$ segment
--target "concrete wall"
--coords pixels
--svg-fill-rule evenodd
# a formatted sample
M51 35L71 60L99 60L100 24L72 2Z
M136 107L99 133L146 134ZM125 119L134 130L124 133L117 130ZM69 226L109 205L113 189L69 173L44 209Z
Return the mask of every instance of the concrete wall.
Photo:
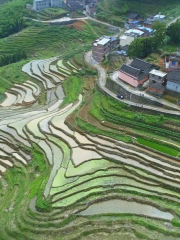
M58 7L62 8L63 2L62 0L51 0L51 7Z
M166 81L166 76L162 77L159 78L159 76L151 74L149 76L149 82L153 84L154 85L156 85L161 86L166 84L164 84ZM156 83L153 82L154 80L155 82Z
M36 11L41 11L42 10L50 7L50 1L48 0L45 0L41 1L34 1L33 4L33 9Z
M168 90L174 91L180 93L180 84L175 83L171 82L168 81L166 87Z
M143 79L139 81L138 81L134 78L133 77L122 72L119 72L119 79L120 79L134 87L137 87L145 82L148 78L149 77L146 77Z
M135 37L128 36L124 36L126 37L126 39L122 37L120 37L120 46L125 47L123 46L129 45L134 41Z
M135 95L128 92L115 82L110 79L109 78L106 82L106 87L111 91L117 95L118 94L124 95L125 99L128 100L129 100L135 103L140 104L147 104L153 106L159 107L163 107L163 105L157 102L155 102L149 99L143 98L145 97ZM98 89L101 91L101 88Z
M41 1L34 1L33 4L33 8L34 10L39 12L40 11L47 8L52 7L58 7L62 8L63 2L63 0L43 0Z
M92 52L93 59L98 62L101 62L106 54L110 52L110 43L105 44L107 45L100 45L96 44L98 45L96 46L93 45Z

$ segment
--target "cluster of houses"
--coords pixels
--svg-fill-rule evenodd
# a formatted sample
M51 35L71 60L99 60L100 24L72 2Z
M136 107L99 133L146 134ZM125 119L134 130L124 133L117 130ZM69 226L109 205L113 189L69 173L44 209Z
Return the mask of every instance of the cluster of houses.
M131 29L139 27L139 26L143 26L148 28L152 28L152 24L156 21L158 21L162 22L166 20L166 16L161 14L162 13L157 14L153 16L151 16L145 19L142 18L139 14L135 13L130 13L128 16L127 21L125 23L125 28L127 29Z
M149 82L147 86L147 92L158 96L162 96L166 89L169 90L180 93L180 49L178 49L178 51L177 55L169 58L168 62L166 62L166 72L159 71L159 67L153 64L147 62L140 59L134 59L132 63L129 65L124 64L119 70L119 79L132 86L136 88L141 86L148 80L150 81Z
M138 14L133 13L129 14L126 22L125 23L125 27L127 30L120 38L120 44L122 52L126 55L128 47L136 38L149 37L153 36L154 32L155 32L152 27L152 24L157 21L158 21L162 22L166 20L166 16L165 15L161 15L160 13L154 16L150 16L150 17L146 19L142 19L139 14Z
M140 59L135 58L131 64L123 64L119 71L119 79L132 86L136 88L141 86L148 80L146 84L147 88L147 92L158 96L162 96L166 89L169 90L180 93L180 48L178 48L177 54L174 56L166 57L165 66L166 72L159 71L159 66L150 63ZM96 40L92 44L92 56L94 60L99 64L104 58L106 56L113 51L118 48L122 38L117 37L107 36L103 36ZM124 38L124 42L126 42L127 38ZM137 32L133 33L137 35Z
M100 0L95 0L93 1L92 1L86 5L86 13L91 16L95 16L96 14L96 13L98 2L102 1Z
M86 12L90 15L94 15L96 11L97 3L101 0L34 0L32 10L36 11L38 12L43 10L44 9L52 7L61 8L67 9L69 12L72 12L80 10L85 10L86 8Z

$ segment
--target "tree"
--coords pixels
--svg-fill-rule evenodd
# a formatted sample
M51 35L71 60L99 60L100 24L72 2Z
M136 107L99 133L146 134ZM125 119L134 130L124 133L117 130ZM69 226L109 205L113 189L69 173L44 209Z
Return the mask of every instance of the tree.
M156 41L156 45L158 46L162 44L163 43L166 36L166 24L162 22L158 21L155 21L152 26L152 27L155 31L154 38L153 36L155 43Z
M131 43L128 50L128 56L131 58L137 57L140 58L144 58L154 51L155 51L157 47L156 43L152 37L149 37L145 38L138 38Z
M144 58L146 57L154 51L156 51L160 45L162 45L166 36L166 26L165 24L158 21L153 24L153 27L155 31L155 33L153 37L139 38L135 39L130 45L128 51L128 56L131 58L137 57L140 58Z
M0 56L0 67L7 65L11 63L13 63L17 62L22 59L26 59L27 57L26 53L24 51L20 51L18 52L17 52L13 54L6 55Z
M32 0L13 0L15 1L8 2L1 5L0 10L0 38L3 38L8 36L12 34L20 31L24 26L24 17L26 13L25 7L26 3L30 2L31 4Z
M171 42L176 44L180 44L180 22L176 22L176 23L171 24L167 29L166 33L168 37L169 37Z
M144 46L143 39L137 38L139 39L134 40L130 45L127 54L128 52L128 56L131 58L137 57L139 58L143 58L144 52Z

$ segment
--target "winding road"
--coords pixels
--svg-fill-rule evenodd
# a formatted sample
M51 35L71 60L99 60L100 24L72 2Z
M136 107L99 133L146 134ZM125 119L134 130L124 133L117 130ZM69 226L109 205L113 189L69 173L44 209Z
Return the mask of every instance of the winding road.
M92 16L87 15L84 11L85 17L77 18L64 17L62 18L51 20L46 20L46 21L29 18L25 18L28 19L29 19L36 22L47 23L62 23L69 22L73 21L72 22L76 20L76 21L91 20L98 23L102 24L106 26L115 28L121 32L122 31L124 30L121 28L108 23L101 21L91 17Z

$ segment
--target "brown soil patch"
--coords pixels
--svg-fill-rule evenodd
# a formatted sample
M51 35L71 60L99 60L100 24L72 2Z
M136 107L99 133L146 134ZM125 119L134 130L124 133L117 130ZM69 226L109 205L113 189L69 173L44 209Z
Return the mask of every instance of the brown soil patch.
M159 61L159 63L157 64L164 72L165 70L165 64L164 59L161 58Z
M68 25L66 26L70 28L73 27L78 30L83 30L86 24L86 22L82 21L78 21L76 22Z

